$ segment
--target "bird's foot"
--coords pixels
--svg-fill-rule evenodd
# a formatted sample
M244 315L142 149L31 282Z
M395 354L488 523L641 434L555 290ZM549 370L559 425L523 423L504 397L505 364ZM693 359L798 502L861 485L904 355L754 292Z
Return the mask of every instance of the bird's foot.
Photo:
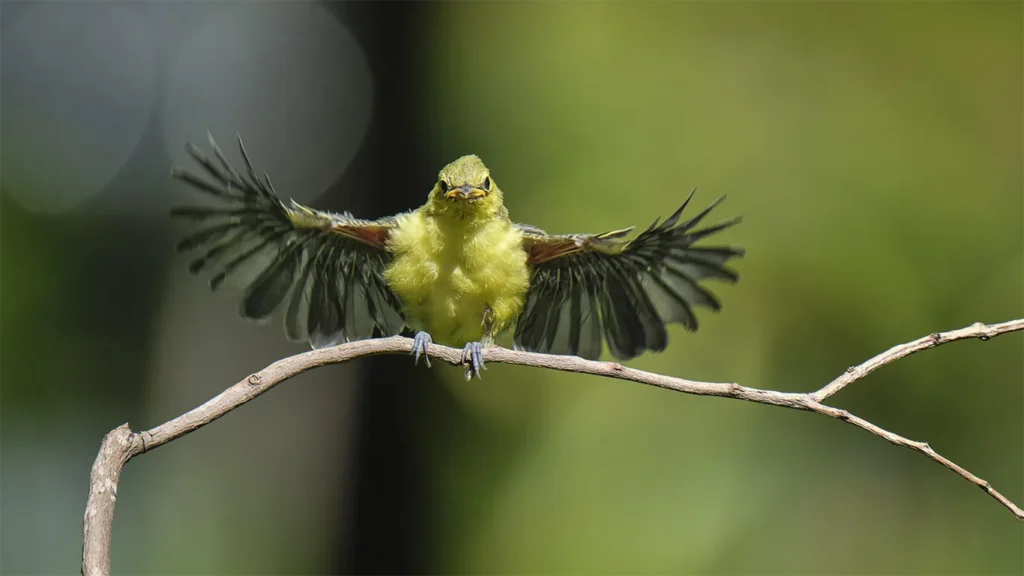
M466 344L462 352L462 363L467 365L466 380L470 381L474 375L478 378L482 378L480 372L481 368L487 370L482 356L482 352L485 346L483 342L471 342Z
M428 348L432 341L431 335L424 331L420 331L415 334L413 347L411 353L414 357L414 365L417 364L422 354L427 367L431 366L429 358L427 354Z

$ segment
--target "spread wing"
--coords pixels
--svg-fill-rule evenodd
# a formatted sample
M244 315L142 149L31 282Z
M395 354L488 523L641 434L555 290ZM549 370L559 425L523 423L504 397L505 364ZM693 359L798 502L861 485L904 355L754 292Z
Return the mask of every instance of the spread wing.
M515 327L514 341L517 348L539 352L576 355L595 360L601 355L603 337L608 343L611 353L618 359L633 358L646 350L661 351L667 346L666 324L678 323L690 330L698 329L693 307L702 306L718 310L721 303L699 282L709 277L735 283L739 276L725 265L730 258L742 256L744 251L738 248L693 246L697 241L739 222L737 218L699 229L694 229L724 196L688 220L679 223L680 217L693 195L692 191L681 207L662 223L655 222L633 240L623 240L633 228L599 234L549 235L538 229L521 225L532 277L524 308Z
M193 221L197 229L178 244L177 249L197 254L188 267L192 273L211 271L210 286L215 290L228 279L246 286L239 311L244 318L261 321L283 306L285 334L292 341L309 341L314 348L381 335L397 335L404 327L399 298L388 288L382 274L390 257L385 246L394 222L392 218L373 221L358 220L347 213L339 214L316 211L292 201L286 204L278 197L268 176L257 176L239 138L239 146L248 172L243 175L233 168L211 137L210 142L217 159L212 161L190 143L185 147L213 182L180 169L172 168L172 175L222 202L222 206L177 208L171 215Z

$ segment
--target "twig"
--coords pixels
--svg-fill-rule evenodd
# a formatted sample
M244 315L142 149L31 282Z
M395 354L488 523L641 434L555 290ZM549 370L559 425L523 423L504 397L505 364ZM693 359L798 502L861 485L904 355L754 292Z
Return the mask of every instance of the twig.
M110 574L111 531L118 483L122 468L131 459L208 424L286 380L312 368L372 355L412 353L413 339L396 337L358 341L303 353L280 360L249 376L197 408L147 431L133 433L126 423L106 435L92 470L89 495L84 521L83 576ZM981 488L1011 511L1018 520L1024 520L1024 511L983 480L935 452L927 443L910 440L881 428L846 411L821 402L880 367L916 352L947 342L969 338L988 339L1005 333L1024 330L1024 318L987 326L980 323L958 330L936 334L894 347L847 371L829 384L812 393L793 393L745 387L738 384L693 381L629 368L613 362L585 360L577 357L540 354L493 347L484 350L486 362L512 364L602 376L645 384L694 395L723 397L814 412L849 423L895 444L920 452ZM455 365L462 365L462 350L431 344L428 355Z
M1024 319L1017 319L998 324L986 325L979 322L962 329L932 334L907 343L895 346L855 367L848 368L845 373L813 394L813 399L820 402L832 396L851 383L863 378L877 369L914 353L946 343L962 339L977 338L984 341L1001 334L1024 329Z

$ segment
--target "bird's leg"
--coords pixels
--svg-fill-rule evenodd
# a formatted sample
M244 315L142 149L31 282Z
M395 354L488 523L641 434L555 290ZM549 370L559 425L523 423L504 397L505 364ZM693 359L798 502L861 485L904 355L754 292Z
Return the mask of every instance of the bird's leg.
M467 364L467 370L466 377L467 381L471 380L474 375L478 378L482 378L480 371L482 369L486 370L486 366L482 356L483 349L493 345L494 313L491 307L487 306L484 311L482 322L484 330L484 335L481 341L468 343L464 348L462 354L462 363Z
M432 338L426 331L418 331L414 337L414 342L411 354L415 356L414 365L417 364L422 354L427 367L430 367L430 361L427 353L429 345L432 343Z

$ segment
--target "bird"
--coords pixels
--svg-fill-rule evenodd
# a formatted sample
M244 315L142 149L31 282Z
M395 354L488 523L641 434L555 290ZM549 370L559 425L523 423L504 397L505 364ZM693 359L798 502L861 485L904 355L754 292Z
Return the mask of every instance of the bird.
M709 212L725 199L724 195L684 221L681 216L695 194L692 190L675 212L629 239L634 226L595 234L549 234L540 228L512 221L497 183L478 155L465 155L442 167L421 208L372 221L316 209L279 197L267 173L257 174L239 135L238 145L245 172L238 171L208 133L214 160L190 142L185 148L206 177L173 166L170 175L218 200L220 204L172 208L171 216L191 221L195 229L177 244L177 251L196 254L188 266L191 273L210 272L209 287L215 291L229 278L243 279L240 315L261 323L281 309L286 339L320 348L362 339L407 334L413 337L412 355L416 364L434 343L461 347L468 380L486 368L482 355L500 333L511 332L514 349L599 360L605 344L614 358L627 361L647 351L662 352L668 345L667 324L680 324L689 331L697 330L696 306L719 311L721 302L702 282L711 278L733 284L739 277L727 261L745 255L741 247L696 245L700 240L741 222L740 216L700 227Z

